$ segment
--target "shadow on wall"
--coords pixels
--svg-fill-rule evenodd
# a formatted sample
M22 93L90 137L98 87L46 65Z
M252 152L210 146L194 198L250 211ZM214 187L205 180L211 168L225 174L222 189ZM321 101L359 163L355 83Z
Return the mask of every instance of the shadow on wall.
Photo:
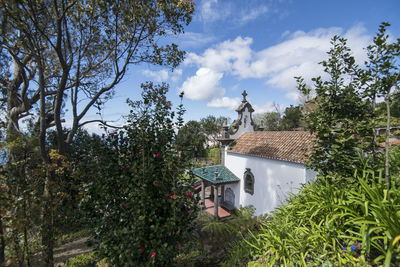
M233 153L229 153L229 157L231 157L232 162L229 168L242 180L238 186L240 186L240 190L234 190L239 193L234 197L240 199L239 203L243 206L253 205L256 209L256 216L264 213L273 211L277 207L285 202L290 193L297 193L302 184L306 182L306 171L304 165L300 164L276 160L245 155ZM250 168L255 180L254 185L254 194L252 195L244 191L244 175L246 168Z

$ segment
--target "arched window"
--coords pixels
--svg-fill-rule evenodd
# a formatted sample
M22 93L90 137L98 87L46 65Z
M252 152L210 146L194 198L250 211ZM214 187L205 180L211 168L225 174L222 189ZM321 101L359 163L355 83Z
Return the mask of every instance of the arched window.
M244 174L244 191L252 195L254 194L254 185L255 181L254 176L251 171L250 168L246 168L246 170Z
M225 200L225 202L230 205L234 206L235 202L235 195L232 189L231 188L227 188L225 191L225 196L224 194Z

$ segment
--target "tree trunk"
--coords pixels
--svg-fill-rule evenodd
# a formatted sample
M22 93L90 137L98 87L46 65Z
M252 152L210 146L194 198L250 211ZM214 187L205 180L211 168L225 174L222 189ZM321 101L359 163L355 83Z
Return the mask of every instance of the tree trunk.
M391 117L390 110L390 91L389 91L385 99L387 111L387 115L386 132L385 151L385 182L389 185L390 185L389 162L389 146L390 126L390 115Z
M373 129L372 142L372 154L373 168L374 168L378 165L377 161L376 152L376 125L377 127L375 120L376 122L376 96L374 93L373 98L373 107L372 105L373 111L373 116L372 114L373 120L373 124L372 131Z
M53 267L54 260L53 256L54 240L53 219L54 215L53 204L53 198L52 189L55 179L54 180L55 173L53 170L49 169L50 165L50 160L46 148L46 114L45 83L43 69L39 58L38 70L39 68L39 79L40 101L40 114L39 123L40 127L39 134L40 151L42 159L46 169L47 169L46 173L42 205L42 217L43 219L41 232L42 238L43 254L43 258L44 266L49 267Z
M53 254L54 242L53 218L53 204L51 190L49 190L49 186L51 182L47 178L45 193L43 201L43 211L42 236L43 254L44 266L49 267L53 267L54 263L54 258ZM52 176L52 174L48 173L47 176Z
M3 266L3 262L5 261L5 241L3 227L2 222L2 218L0 213L0 266Z

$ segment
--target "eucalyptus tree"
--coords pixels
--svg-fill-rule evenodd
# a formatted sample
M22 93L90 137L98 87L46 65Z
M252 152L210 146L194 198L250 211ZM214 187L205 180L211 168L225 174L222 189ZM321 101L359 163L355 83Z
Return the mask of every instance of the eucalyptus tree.
M0 2L0 82L1 90L0 107L4 112L7 131L6 135L8 140L15 138L22 132L20 124L22 118L31 118L36 121L42 161L47 164L51 162L46 146L46 130L50 127L56 127L58 152L64 155L66 145L71 143L78 128L93 121L84 120L86 114L93 107L101 108L104 103L113 96L114 88L122 79L130 66L145 63L175 67L182 61L184 54L176 45L162 38L182 33L185 27L191 20L195 2L188 0L137 1L91 0L80 1L72 0L5 0ZM43 243L45 250L46 266L52 266L53 262L52 250L53 246L52 225L51 219L53 212L51 202L53 195L48 186L54 182L54 171L49 171L44 182ZM71 105L72 117L72 126L66 136L63 132L63 113L67 105Z

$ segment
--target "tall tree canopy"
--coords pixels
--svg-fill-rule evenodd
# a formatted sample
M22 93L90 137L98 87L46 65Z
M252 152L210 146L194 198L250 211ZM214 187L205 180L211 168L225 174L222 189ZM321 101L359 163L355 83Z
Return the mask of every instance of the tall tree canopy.
M278 131L281 121L281 117L280 113L276 111L277 112L267 112L254 115L253 118L256 123L256 125L261 125L263 126L265 131Z
M58 144L60 152L64 151L65 143L70 143L77 129L88 122L82 120L92 106L100 106L112 96L114 86L121 81L129 66L143 62L174 67L180 63L184 54L175 44L160 45L160 37L183 32L183 26L191 21L193 2L189 0L139 1L120 1L98 0L79 1L71 0L40 1L24 0L8 0L0 2L0 83L2 90L1 107L6 110L7 127L9 131L19 131L19 119L33 114L32 107L40 101L41 105L42 129L55 125L58 133ZM62 112L66 103L70 103L73 117L72 127L65 138L62 133Z
M222 131L223 127L224 124L228 122L228 118L222 116L218 117L218 118L212 115L210 115L206 117L201 119L200 122L203 131L206 136L206 138L210 141L216 142L218 137L218 134Z
M376 112L376 101L378 97L384 97L386 108L385 114L387 119L386 126L386 132L385 171L386 181L389 182L389 162L388 145L391 114L390 113L394 89L399 88L399 69L400 39L390 44L386 29L389 23L383 23L374 39L373 44L367 47L368 60L363 67L356 65L350 49L347 45L345 39L335 36L332 40L332 48L328 53L329 59L321 63L329 77L326 81L319 77L313 78L316 97L310 101L314 107L305 113L308 128L316 137L314 150L310 159L311 167L325 176L334 173L350 177L359 163L358 154L372 155L374 164L377 152L375 134L375 129L378 124ZM312 89L304 83L303 78L298 78L300 91L306 96L310 96Z
M200 157L204 155L205 151L205 143L206 139L202 128L201 123L191 120L193 121L189 121L180 129L176 138L176 144L178 148L186 157L191 158Z
M57 157L50 157L47 139L47 128L56 127L56 141L58 154L65 155L67 144L71 143L75 134L80 127L93 121L85 121L85 116L92 107L101 108L104 103L112 97L115 86L121 81L130 66L145 63L167 66L174 68L182 61L184 54L176 45L163 38L169 35L175 35L183 32L183 27L191 21L194 5L191 0L151 0L141 1L87 0L83 1L69 0L0 0L0 83L1 89L0 108L5 117L6 139L11 142L23 136L20 125L21 119L28 118L35 122L34 135L39 139L40 153L46 172L44 179L40 184L44 186L42 200L42 242L46 266L53 266L53 222L54 212L53 207L54 199L57 194L51 186L57 182L55 169L50 164L60 164ZM63 130L63 114L69 107L73 117L71 128L66 134ZM13 149L8 149L9 162L15 161ZM5 247L0 243L0 261Z
M280 129L283 130L292 131L295 129L300 127L302 116L301 110L300 106L296 106L290 105L290 106L286 108L283 117L280 122Z

